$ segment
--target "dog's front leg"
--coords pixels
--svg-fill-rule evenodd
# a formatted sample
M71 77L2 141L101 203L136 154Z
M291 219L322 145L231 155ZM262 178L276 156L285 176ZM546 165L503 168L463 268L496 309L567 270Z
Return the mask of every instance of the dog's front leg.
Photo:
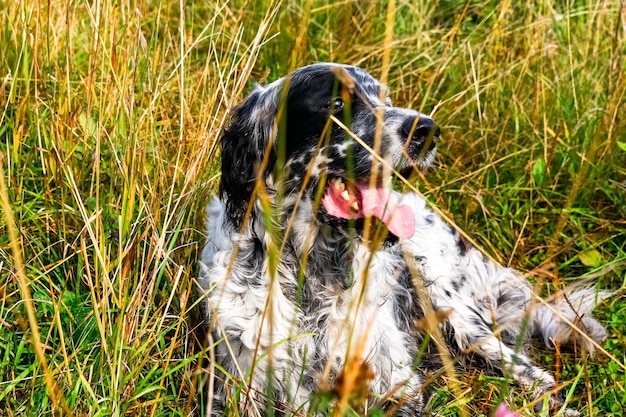
M448 324L453 327L455 339L459 347L464 353L475 352L495 367L500 369L505 375L510 374L516 382L526 389L533 391L533 398L537 403L534 408L538 411L543 408L544 401L547 397L549 409L556 412L563 402L560 396L553 376L548 372L532 364L530 358L508 346L501 341L487 324L484 317L468 306L463 306L456 309L449 317ZM568 409L564 412L566 416L580 416L578 411Z

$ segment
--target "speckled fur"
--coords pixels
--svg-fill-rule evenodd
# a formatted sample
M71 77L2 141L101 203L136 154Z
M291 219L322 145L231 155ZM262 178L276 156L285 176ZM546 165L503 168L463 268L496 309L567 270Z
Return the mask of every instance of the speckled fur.
M313 411L314 392L332 387L347 360L363 360L374 374L369 386L373 398L400 401L399 415L420 415L422 407L420 364L414 363L422 337L414 323L425 315L407 265L415 263L434 309L449 311L448 319L441 326L448 345L455 354L472 351L492 367L503 371L538 396L555 389L554 378L512 347L519 338L531 335L542 336L547 343L571 341L572 332L566 321L580 325L593 340L600 342L607 336L602 326L591 317L591 310L604 295L588 287L569 295L569 303L561 302L550 307L534 304L531 286L517 271L497 266L472 247L430 209L419 195L392 192L390 198L411 206L415 216L415 235L409 239L398 239L391 235L380 245L362 239L363 221L347 222L331 218L319 205L319 192L327 176L352 175L365 180L374 169L385 172L364 148L335 127L326 145L316 146L325 126L315 126L301 138L288 136L298 128L287 125L287 156L283 166L277 166L275 120L284 83L290 82L288 100L299 100L301 89L324 89L314 82L339 68L355 82L349 93L355 93L351 129L372 148L377 119L364 109L384 107L381 158L399 170L406 164L428 167L434 156L434 147L426 152L418 149L405 160L406 142L398 126L407 118L429 119L412 110L393 108L388 98L379 103L381 84L360 68L317 63L265 87L258 87L234 113L234 121L224 134L221 195L207 206L207 242L202 255L199 280L206 300L206 315L215 343L216 362L228 375L218 372L213 395L213 414L219 415L234 394L232 378L245 383L236 405L244 415L262 414L270 392L273 407L286 413ZM345 148L353 150L354 173L346 173ZM577 338L590 352L594 346L582 338Z

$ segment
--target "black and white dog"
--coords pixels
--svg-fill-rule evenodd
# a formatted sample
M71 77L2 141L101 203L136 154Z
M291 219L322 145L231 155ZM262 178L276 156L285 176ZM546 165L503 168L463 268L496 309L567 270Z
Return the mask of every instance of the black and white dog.
M443 320L437 327L453 357L479 356L484 364L511 376L538 397L546 395L551 404L559 404L554 378L513 347L527 336L542 336L547 344L575 342L590 351L607 336L603 327L590 314L603 295L588 287L573 292L556 303L534 303L532 288L519 273L491 262L427 207L425 201L415 193L403 194L392 190L392 177L409 176L414 168L425 169L433 162L439 129L431 118L412 110L392 106L385 87L361 68L334 64L316 64L302 68L268 86L256 88L234 112L222 138L222 173L219 196L207 207L208 239L202 255L200 275L214 346L216 376L212 404L215 412L230 404L246 415L256 415L267 406L286 413L315 412L311 399L315 392L344 380L344 365L359 363L367 368L365 380L371 397L385 407L393 407L398 413L419 415L423 406L421 364L416 359L423 338L424 326L415 326L435 310Z

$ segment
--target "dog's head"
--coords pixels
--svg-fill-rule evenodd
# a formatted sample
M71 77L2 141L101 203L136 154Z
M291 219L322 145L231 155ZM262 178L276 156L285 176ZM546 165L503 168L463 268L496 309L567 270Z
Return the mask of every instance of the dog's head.
M264 87L257 87L233 113L231 123L222 136L222 177L219 191L225 201L228 215L237 225L241 224L250 200L255 197L255 187L261 186L273 192L278 190L286 196L302 193L302 197L321 203L316 218L325 223L342 222L367 217L376 217L383 220L393 234L402 238L408 214L389 202L391 170L408 177L414 168L426 169L434 159L436 139L439 135L439 129L432 119L415 111L392 106L386 88L364 70L356 67L333 64L314 64L297 70L288 76Z

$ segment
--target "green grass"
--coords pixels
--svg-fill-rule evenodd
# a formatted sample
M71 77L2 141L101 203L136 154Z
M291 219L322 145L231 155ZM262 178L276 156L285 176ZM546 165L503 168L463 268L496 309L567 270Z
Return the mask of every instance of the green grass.
M203 395L198 393L208 351L199 323L195 285L205 203L216 189L219 177L217 139L228 109L243 97L252 80L268 82L286 74L290 68L321 60L356 64L387 80L396 104L434 114L443 131L437 167L416 185L495 259L525 271L548 293L556 286L587 278L616 292L597 312L610 334L602 352L588 362L575 354L544 351L536 359L566 381L576 380L569 403L591 415L625 415L626 304L623 300L626 272L626 5L615 0L593 2L427 1L368 2L292 1L185 1L157 0L147 5L126 0L85 2L0 0L0 160L2 177L0 231L0 416L42 415L107 416L202 415ZM460 402L474 414L488 413L502 395L521 409L528 397L503 379L464 374L460 399L443 389L431 400L431 409L443 415L459 415ZM395 7L391 27L387 25L387 7Z

